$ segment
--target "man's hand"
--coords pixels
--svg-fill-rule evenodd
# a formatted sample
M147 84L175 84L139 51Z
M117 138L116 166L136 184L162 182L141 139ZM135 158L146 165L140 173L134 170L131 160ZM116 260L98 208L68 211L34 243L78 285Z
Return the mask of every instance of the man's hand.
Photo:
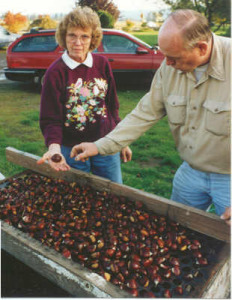
M226 224L231 225L231 207L227 207L225 211L221 216L221 219L225 220Z
M131 150L128 146L124 148L121 150L121 158L123 161L123 162L127 163L125 162L131 161L132 157L132 152Z
M85 162L89 157L97 155L99 153L97 147L94 143L81 143L81 144L74 146L71 151L70 156L71 158L75 157L75 160Z
M41 159L37 161L37 164L42 164L47 160L52 169L56 170L57 171L65 171L70 170L70 166L66 163L66 161L64 157L61 153L61 150L60 145L56 144L51 144L49 147L48 151L45 153ZM60 155L60 161L56 162L52 160L52 157L55 155L59 157Z

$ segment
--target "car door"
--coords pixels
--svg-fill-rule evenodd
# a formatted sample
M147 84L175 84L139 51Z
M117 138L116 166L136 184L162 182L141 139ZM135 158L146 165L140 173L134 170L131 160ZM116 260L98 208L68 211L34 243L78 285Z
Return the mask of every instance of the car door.
M14 67L27 69L47 69L49 65L63 53L62 49L56 43L54 34L49 35L41 35L29 36L23 39L13 47L11 52L8 56L8 67L12 67L11 65L11 61L14 61ZM17 62L15 61L14 56L17 56Z
M116 71L121 72L128 72L132 71L133 72L145 70L147 71L152 69L152 58L153 60L152 52L150 49L140 45L137 41L133 40L126 36L119 34L109 32L105 32L103 37L102 44L102 52L100 51L97 53L104 55L109 61L114 72ZM140 52L137 51L140 50Z

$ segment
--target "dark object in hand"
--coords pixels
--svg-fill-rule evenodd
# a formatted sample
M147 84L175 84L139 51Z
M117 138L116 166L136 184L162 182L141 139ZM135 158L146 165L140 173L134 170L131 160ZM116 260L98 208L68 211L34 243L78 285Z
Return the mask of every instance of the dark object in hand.
M59 154L54 154L51 158L52 161L56 163L60 162L62 159L61 155Z

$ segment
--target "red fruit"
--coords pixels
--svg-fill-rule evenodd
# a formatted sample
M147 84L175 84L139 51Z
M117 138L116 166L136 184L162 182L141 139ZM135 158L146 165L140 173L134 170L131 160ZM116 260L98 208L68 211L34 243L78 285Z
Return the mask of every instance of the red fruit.
M152 279L155 285L158 285L162 280L161 276L158 274L154 274L152 277Z
M178 247L176 243L173 243L171 246L172 251L173 250L177 250Z
M152 254L152 253L149 247L145 247L140 250L140 255L143 257L147 258L153 255Z
M126 284L127 287L131 289L137 289L138 288L138 284L136 280L134 279L129 279Z
M62 253L62 255L68 259L71 259L71 253L68 249L64 249Z
M197 259L196 264L203 265L201 266L208 265L208 262L206 258L201 258L203 257Z
M165 242L161 239L159 238L157 242L160 248L163 248L165 244Z
M174 266L179 266L180 264L180 263L179 259L175 257L171 257L170 259L170 263Z
M131 257L134 261L141 261L141 260L140 256L136 254L132 254Z
M173 273L175 276L179 276L181 272L179 266L176 265L171 269Z
M139 270L140 268L141 267L139 262L135 261L131 261L130 263L129 261L129 267L133 269L134 270Z
M60 154L54 154L51 158L52 161L56 163L60 162L62 158Z
M175 289L175 292L180 295L184 294L183 293L183 288L181 286L177 286Z
M199 248L201 248L201 244L198 240L194 240L191 242Z
M171 294L170 290L166 289L164 292L164 297L167 298L171 298Z
M156 274L159 269L160 268L156 265L153 265L148 268L148 272L151 276L152 277Z
M164 274L162 275L166 278L170 278L171 276L171 270L166 270Z
M122 252L129 252L130 251L130 247L129 247L128 243L124 243L120 245L120 248Z
M144 291L144 293L142 295L143 298L156 298L153 292L149 291Z
M108 249L106 250L106 254L108 257L112 257L114 255L115 251L115 249Z
M193 256L197 258L201 258L202 256L201 252L196 250L196 251L193 252Z
M159 265L166 261L166 258L164 257L160 257L156 258L156 261L158 265Z
M153 258L151 257L147 258L145 258L142 262L143 266L146 267L150 266L152 264L153 260Z
M137 297L138 297L139 294L137 289L132 289L128 288L127 290L132 296Z

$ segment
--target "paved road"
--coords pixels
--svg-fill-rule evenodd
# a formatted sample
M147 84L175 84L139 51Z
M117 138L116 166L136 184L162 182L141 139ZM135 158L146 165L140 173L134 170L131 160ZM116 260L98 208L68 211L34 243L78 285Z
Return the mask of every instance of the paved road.
M4 80L6 79L4 74L3 72L3 68L7 66L6 59L6 50L2 50L1 48L0 53L0 80Z
M1 48L0 53L0 69L1 69L6 66L7 66L6 59L6 50L2 50Z

